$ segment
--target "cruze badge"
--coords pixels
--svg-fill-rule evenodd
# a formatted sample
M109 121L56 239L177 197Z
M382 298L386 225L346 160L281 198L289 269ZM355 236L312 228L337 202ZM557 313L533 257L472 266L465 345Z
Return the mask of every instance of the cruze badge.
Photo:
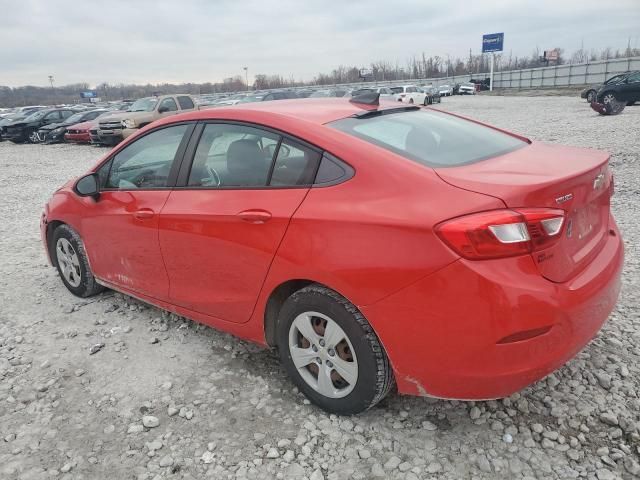
M593 190L597 190L603 186L605 177L604 173L600 173L600 174L596 176L593 182Z
M556 198L555 200L557 204L561 204L573 199L573 194L571 193L564 195Z

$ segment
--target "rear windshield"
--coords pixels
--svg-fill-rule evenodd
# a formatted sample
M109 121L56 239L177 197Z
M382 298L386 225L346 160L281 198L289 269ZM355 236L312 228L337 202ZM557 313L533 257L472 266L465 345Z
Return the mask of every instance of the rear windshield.
M468 164L507 153L527 145L525 141L485 126L450 115L432 110L416 110L362 117L350 117L327 124L332 127L429 167L448 167Z

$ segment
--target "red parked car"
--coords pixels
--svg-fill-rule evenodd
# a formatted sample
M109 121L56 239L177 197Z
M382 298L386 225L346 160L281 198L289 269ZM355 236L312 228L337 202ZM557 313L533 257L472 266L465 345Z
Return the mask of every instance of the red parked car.
M451 114L427 108L381 104L370 97L350 99L310 99L254 103L177 115L152 123L108 153L88 174L66 184L51 197L42 216L42 234L48 255L69 291L84 298L108 287L243 338L279 349L281 360L295 383L313 402L331 413L354 414L375 405L396 385L399 393L461 399L491 399L510 395L555 370L579 352L601 328L618 299L624 246L609 207L614 185L605 152L540 143Z
M93 126L97 125L98 120L93 120L85 122L68 126L64 136L65 141L75 143L90 143L90 138L89 131Z

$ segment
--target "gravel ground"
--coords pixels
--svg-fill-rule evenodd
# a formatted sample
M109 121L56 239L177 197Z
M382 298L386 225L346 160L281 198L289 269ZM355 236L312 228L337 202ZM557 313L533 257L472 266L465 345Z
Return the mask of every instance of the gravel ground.
M627 254L622 295L609 323L578 357L545 380L503 401L457 402L393 395L366 414L349 418L330 417L312 406L290 385L274 354L112 292L83 301L70 295L44 257L37 226L42 205L56 187L85 170L105 151L93 147L66 145L47 146L0 144L0 414L0 479L141 479L174 478L393 479L584 478L601 480L640 477L640 364L639 225L640 107L629 107L618 117L600 117L578 98L446 97L441 106L524 134L534 139L610 150L617 183L613 209L625 238ZM96 354L89 355L91 345L105 344Z

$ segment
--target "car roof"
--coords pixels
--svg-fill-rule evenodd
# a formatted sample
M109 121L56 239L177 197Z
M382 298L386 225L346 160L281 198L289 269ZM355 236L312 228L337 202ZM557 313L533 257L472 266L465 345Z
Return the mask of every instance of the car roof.
M265 102L245 103L236 105L200 110L168 117L171 121L182 120L194 120L223 119L228 118L237 119L241 112L251 113L270 114L277 117L289 117L313 123L322 124L355 115L364 111L382 110L399 107L396 102L381 100L379 106L353 103L344 98L332 98L320 97L318 98L311 98L284 100Z

